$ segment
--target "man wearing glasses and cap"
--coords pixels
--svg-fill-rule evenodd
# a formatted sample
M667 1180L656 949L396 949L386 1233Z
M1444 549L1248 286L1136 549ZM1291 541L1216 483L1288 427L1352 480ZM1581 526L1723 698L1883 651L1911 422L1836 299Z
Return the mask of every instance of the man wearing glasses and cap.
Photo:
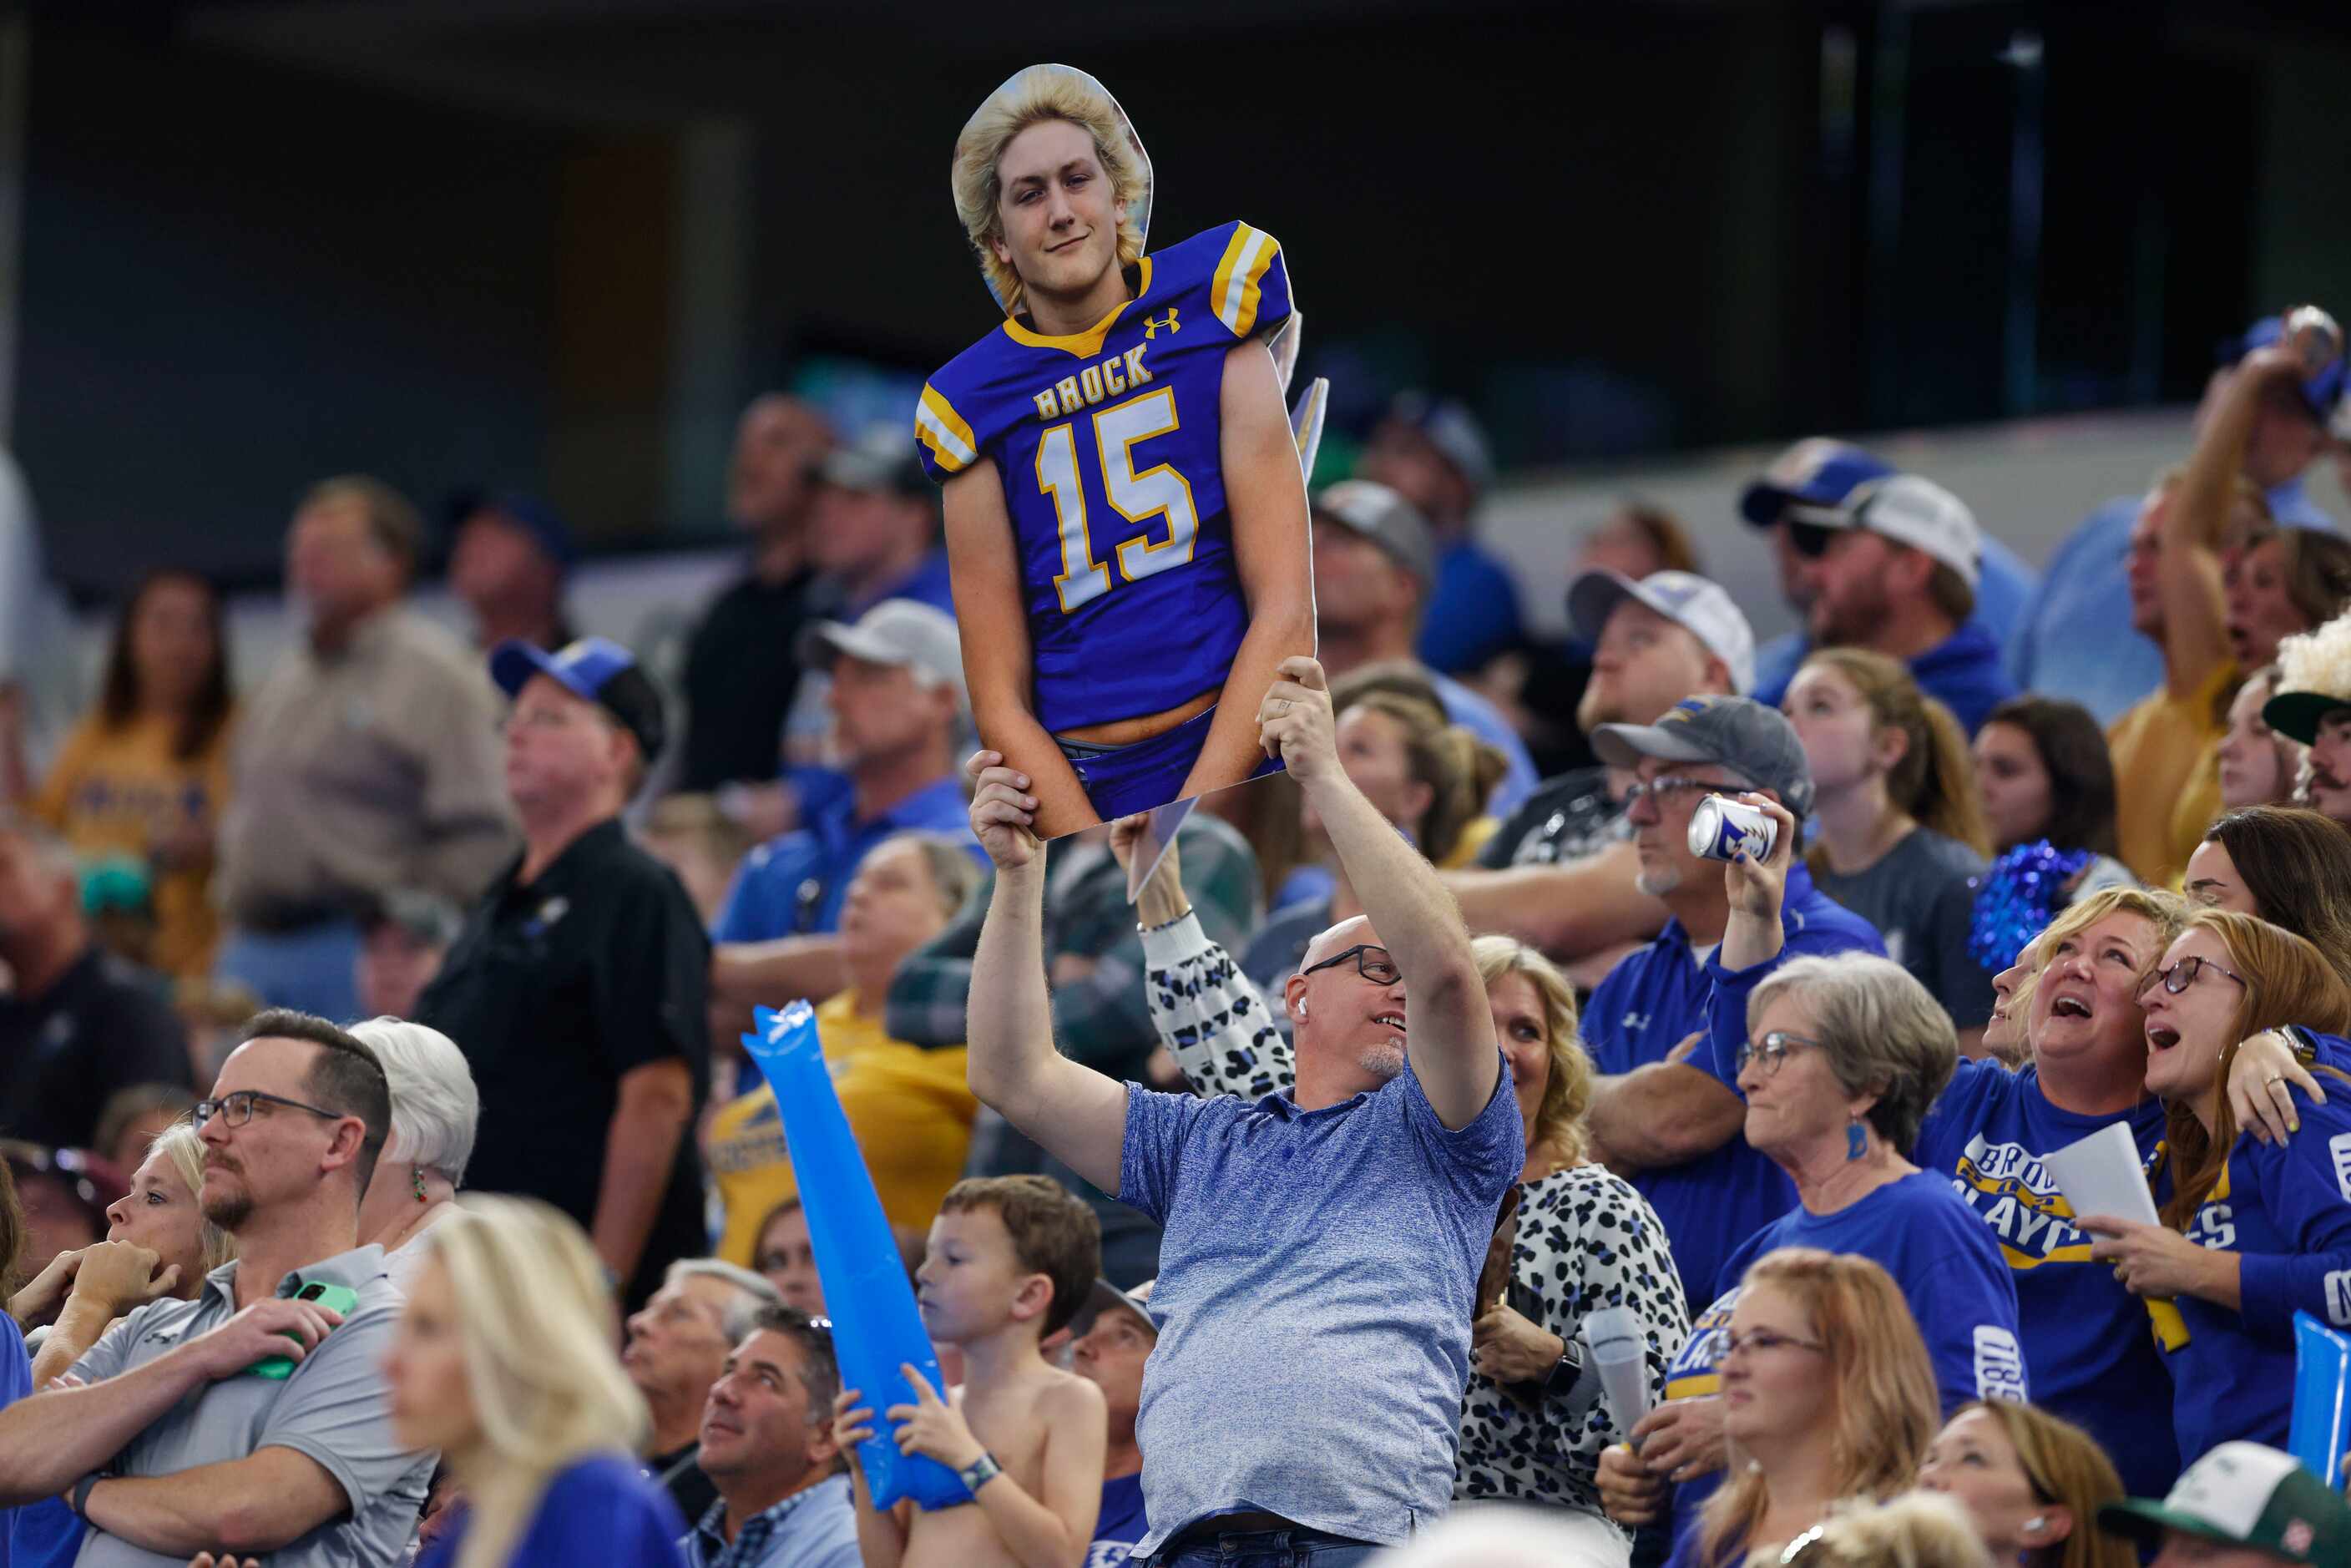
M619 819L661 750L666 731L660 695L625 647L590 637L552 654L518 641L501 644L489 660L491 678L513 701L505 724L507 788L524 829L525 852L489 886L419 1004L418 1019L460 1044L480 1089L482 1118L468 1176L478 1188L539 1197L586 1227L624 1302L632 1309L657 1290L669 1263L706 1250L701 1164L688 1130L707 1090L709 944L698 915L674 874L630 841Z

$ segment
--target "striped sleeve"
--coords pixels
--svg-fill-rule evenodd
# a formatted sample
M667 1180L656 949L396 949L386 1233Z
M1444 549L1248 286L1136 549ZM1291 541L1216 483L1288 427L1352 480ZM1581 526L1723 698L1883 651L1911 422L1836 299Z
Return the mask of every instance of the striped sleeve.
M1237 339L1246 339L1278 325L1291 314L1290 286L1279 244L1271 235L1241 222L1236 225L1210 281L1210 302L1217 316Z
M914 420L917 453L925 470L934 482L941 483L976 463L979 454L970 425L935 387L926 382L920 394Z

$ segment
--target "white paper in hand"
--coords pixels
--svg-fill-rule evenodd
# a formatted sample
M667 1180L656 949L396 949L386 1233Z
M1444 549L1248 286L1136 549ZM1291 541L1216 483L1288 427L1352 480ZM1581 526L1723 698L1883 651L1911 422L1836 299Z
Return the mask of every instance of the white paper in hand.
M2153 1225L2160 1221L2129 1124L2118 1122L2045 1156L2043 1163L2076 1217L2105 1216Z
M1616 1417L1618 1433L1628 1438L1633 1427L1649 1411L1651 1388L1646 1358L1648 1341L1639 1315L1628 1307L1612 1307L1588 1313L1583 1322L1583 1334L1608 1402Z

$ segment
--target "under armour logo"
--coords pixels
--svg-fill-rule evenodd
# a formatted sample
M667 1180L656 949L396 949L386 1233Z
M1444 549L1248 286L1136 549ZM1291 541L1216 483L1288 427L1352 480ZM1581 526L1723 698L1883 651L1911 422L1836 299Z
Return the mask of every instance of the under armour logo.
M1172 307L1167 310L1165 320L1157 320L1147 318L1144 324L1146 340L1153 340L1157 329L1164 328L1173 334L1180 331L1177 308Z

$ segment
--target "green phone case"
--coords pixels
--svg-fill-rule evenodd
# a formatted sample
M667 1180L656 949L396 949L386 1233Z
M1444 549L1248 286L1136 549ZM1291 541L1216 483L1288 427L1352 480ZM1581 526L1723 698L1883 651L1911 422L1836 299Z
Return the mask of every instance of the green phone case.
M295 1300L313 1302L347 1316L358 1307L357 1293L343 1286L319 1282L306 1285L295 1294ZM297 1364L291 1356L277 1355L263 1358L247 1369L248 1374L281 1381L289 1376ZM299 1339L288 1331L287 1337Z

